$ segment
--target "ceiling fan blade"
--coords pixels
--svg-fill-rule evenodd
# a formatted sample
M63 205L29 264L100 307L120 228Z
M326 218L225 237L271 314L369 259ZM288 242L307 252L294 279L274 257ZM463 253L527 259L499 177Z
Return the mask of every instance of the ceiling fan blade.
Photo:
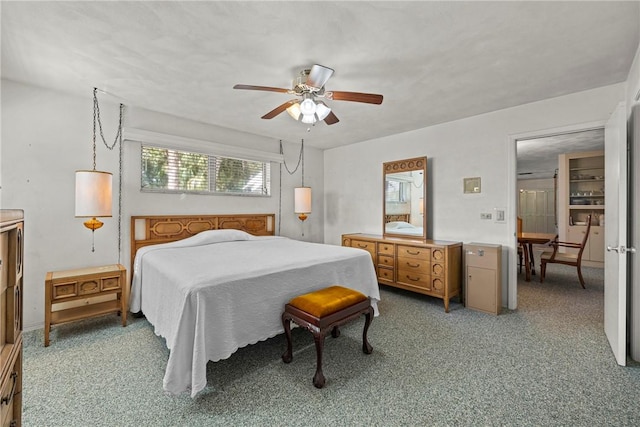
M284 111L291 105L298 101L295 99L286 102L277 107L260 118L265 119L271 119L275 117Z
M339 120L336 115L332 112L330 112L324 120L327 125L331 125L336 123L340 121Z
M334 70L330 68L322 66L323 65L314 64L311 69L309 74L307 77L306 85L312 87L319 89L323 87L334 72Z
M283 93L288 93L289 89L271 87L263 86L245 85L241 84L237 84L232 88L237 89L254 90L267 91Z
M382 95L366 93L351 92L339 91L330 91L331 95L329 99L340 101L348 101L365 103L376 104L381 104L383 100L383 96ZM328 91L325 95L326 98L329 92Z

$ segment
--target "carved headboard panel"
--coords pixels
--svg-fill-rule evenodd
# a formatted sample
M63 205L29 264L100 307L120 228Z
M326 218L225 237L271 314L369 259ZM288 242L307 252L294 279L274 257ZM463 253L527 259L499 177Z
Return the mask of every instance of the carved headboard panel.
M386 214L385 217L385 224L390 222L397 221L403 221L409 223L410 223L410 213L407 213L403 214Z
M131 216L131 273L133 273L133 263L137 250L145 246L175 241L190 237L207 230L226 229L237 229L258 236L274 235L275 221L275 214L231 214L227 215L179 215L157 216Z

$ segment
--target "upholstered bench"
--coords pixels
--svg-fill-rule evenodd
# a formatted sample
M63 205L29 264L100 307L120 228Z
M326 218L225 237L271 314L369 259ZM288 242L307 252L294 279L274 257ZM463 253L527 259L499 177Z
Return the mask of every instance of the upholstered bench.
M287 341L287 348L281 359L288 364L293 359L290 320L310 331L314 336L315 345L317 354L317 366L313 381L314 387L321 388L325 385L325 378L322 371L322 356L325 337L329 330L335 339L341 334L338 327L365 314L365 322L363 334L363 344L362 349L365 354L370 354L373 350L367 339L367 332L372 320L374 312L368 297L357 291L340 286L333 286L293 298L285 307L285 311L282 315L282 320Z

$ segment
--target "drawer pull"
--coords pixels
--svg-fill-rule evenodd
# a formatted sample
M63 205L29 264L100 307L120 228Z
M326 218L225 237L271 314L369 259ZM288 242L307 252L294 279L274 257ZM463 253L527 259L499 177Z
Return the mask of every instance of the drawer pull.
M7 397L2 397L1 401L0 399L0 404L4 405L5 404L9 405L9 403L12 399L14 395L16 386L17 384L17 378L18 374L14 371L11 375L12 380L13 382L11 391Z
M413 252L409 250L406 250L407 253L411 255L419 255L420 253L420 251Z
M407 266L411 267L412 268L419 268L420 266L420 264L412 264L408 262L407 261Z
M419 276L418 278L413 278L407 275L406 274L406 278L409 280L416 282L420 280Z
M358 247L361 248L367 248L367 245L359 244L358 243Z

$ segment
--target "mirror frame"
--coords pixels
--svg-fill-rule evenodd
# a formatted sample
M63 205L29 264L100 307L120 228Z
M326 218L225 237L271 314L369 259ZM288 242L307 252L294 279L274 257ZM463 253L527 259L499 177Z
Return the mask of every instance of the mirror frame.
M427 241L427 207L426 203L427 199L427 156L382 163L383 164L383 180L382 184L383 190L382 194L383 206L383 215L382 222L383 236L386 237L402 238L406 239ZM423 175L422 194L423 205L422 224L423 231L422 236L401 234L397 233L387 232L386 227L387 220L386 204L387 206L386 198L387 174L406 172L412 171L422 171Z

